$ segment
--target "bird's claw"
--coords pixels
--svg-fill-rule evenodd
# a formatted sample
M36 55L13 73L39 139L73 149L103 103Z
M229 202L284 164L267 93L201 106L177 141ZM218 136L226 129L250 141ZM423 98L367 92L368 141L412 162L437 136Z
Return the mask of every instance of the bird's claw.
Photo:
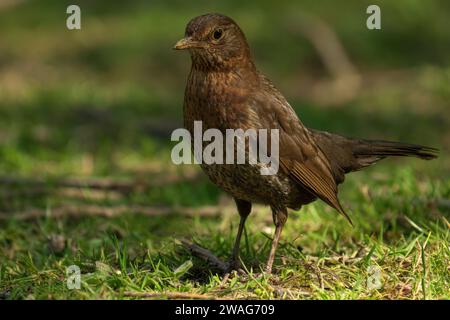
M233 273L231 272L236 271L238 275L242 275L246 273L242 268L241 265L240 261L236 259L232 259L227 263L227 267L226 274Z

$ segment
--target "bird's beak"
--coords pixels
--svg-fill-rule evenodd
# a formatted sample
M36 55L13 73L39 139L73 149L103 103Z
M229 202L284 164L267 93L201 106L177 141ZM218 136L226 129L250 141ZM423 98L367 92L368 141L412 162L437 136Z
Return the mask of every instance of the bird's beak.
M182 50L192 48L196 48L201 47L200 42L193 40L192 37L187 37L178 41L173 48L173 49L178 50Z

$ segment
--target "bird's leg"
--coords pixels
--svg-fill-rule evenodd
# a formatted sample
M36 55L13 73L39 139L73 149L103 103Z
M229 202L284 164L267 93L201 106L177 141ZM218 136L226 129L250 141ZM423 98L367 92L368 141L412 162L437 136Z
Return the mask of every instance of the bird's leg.
M273 208L272 206L272 210L273 220L276 228L275 231L269 256L266 267L265 271L268 273L271 273L276 251L279 241L281 235L282 229L288 217L287 209L285 208Z
M238 231L233 249L230 264L230 269L234 270L239 269L240 265L239 258L239 254L240 242L242 234L245 224L247 218L251 211L251 204L250 202L238 199L235 199L236 204L240 217L240 221Z

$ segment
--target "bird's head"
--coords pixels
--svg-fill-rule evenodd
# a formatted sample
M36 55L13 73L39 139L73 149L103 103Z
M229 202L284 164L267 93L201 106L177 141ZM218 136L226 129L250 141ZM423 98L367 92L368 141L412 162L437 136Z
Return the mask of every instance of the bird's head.
M253 65L248 44L242 31L236 23L230 18L224 15L218 14L206 14L193 18L187 25L184 38L180 40L175 44L174 49L180 50L188 49L191 55L194 68L217 70L227 70L243 66Z

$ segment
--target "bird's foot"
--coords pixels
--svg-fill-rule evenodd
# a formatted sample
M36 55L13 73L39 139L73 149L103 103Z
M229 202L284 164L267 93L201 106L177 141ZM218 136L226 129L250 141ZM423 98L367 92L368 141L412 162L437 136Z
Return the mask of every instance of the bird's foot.
M245 270L242 269L242 266L239 260L240 259L232 259L227 263L227 267L226 274L228 274L236 270L237 274L241 275L246 273Z

